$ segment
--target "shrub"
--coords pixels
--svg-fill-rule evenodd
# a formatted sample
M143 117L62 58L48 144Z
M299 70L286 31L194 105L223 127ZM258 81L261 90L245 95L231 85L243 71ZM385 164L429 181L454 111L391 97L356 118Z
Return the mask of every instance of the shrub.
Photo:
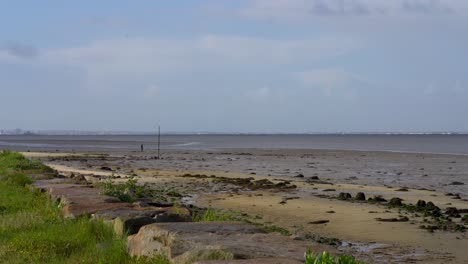
M315 254L309 249L305 254L305 264L365 264L362 262L360 262L354 259L354 257L345 255L333 257L328 252L324 252L320 254Z
M194 213L192 217L193 221L199 222L220 221L224 221L239 220L239 216L238 218L234 213L230 212L223 212L210 208L206 210L201 210Z
M148 190L147 185L138 185L137 180L134 176L130 176L128 180L124 183L119 184L114 182L111 175L105 182L101 184L102 194L108 195L116 197L121 201L126 202L135 202L140 198L144 197Z

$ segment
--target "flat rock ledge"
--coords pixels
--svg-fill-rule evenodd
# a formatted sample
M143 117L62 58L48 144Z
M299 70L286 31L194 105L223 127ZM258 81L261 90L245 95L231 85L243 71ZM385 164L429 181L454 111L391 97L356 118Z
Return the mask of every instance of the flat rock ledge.
M335 252L331 247L315 244L305 241L295 240L289 237L274 233L266 233L252 225L240 222L185 222L181 223L159 223L143 226L136 235L129 236L127 245L128 253L132 256L152 256L161 254L167 256L175 263L190 263L215 256L226 260L214 262L196 262L199 263L297 263L304 260L304 254L311 245L318 252L325 250ZM272 258L278 261L272 262ZM239 259L234 261L229 259Z
M303 262L292 259L282 258L257 258L259 259L239 260L220 260L214 261L216 260L208 261L199 261L193 263L195 264L303 264Z
M333 254L337 252L333 247L322 245L308 241L296 240L290 237L274 233L266 233L256 226L241 222L192 222L191 213L187 208L171 206L144 206L120 201L114 197L101 194L99 189L86 184L76 183L65 178L57 178L48 180L37 180L32 187L47 193L51 199L60 203L65 218L74 218L87 215L100 219L112 224L116 233L123 236L128 235L127 251L130 256L146 256L165 255L175 264L186 264L190 263L207 264L290 264L303 263L304 254L310 246L315 252L328 251Z
M164 222L170 222L191 221L191 215L188 209L181 207L157 207L151 206L145 207L141 207L137 205L120 201L114 197L100 194L100 190L89 185L78 184L74 183L68 183L66 179L53 179L51 180L44 180L36 181L33 186L47 193L51 199L60 203L62 207L62 212L65 218L73 218L85 215L89 215L95 218L102 219L112 224L116 233L120 235L137 233L142 226L153 223Z

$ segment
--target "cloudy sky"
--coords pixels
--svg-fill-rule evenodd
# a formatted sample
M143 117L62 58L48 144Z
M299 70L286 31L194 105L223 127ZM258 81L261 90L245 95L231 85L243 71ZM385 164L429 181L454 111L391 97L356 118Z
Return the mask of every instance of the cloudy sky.
M160 123L165 131L260 132L363 132L468 131L468 0L263 0L241 1L83 1L14 1L0 0L0 129L151 131Z

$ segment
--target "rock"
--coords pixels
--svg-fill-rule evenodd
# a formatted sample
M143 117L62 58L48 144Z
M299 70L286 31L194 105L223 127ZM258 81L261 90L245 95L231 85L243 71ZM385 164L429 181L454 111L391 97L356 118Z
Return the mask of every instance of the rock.
M193 263L196 264L299 264L304 263L293 259L283 258L259 258L255 259L246 259L230 260L200 261Z
M168 208L146 207L141 208L137 207L133 208L119 208L96 213L94 218L112 220L115 233L120 236L124 234L129 234L129 235L137 233L142 226L154 223L175 222L188 222L192 221L191 214L187 208L177 207Z
M109 202L110 200L114 200L115 197L100 194L100 190L91 186L85 185L66 183L62 183L58 182L54 180L44 180L36 181L33 185L34 187L42 190L48 193L52 200L60 202L62 205L62 212L65 218L74 218L83 215L90 215L100 211L110 210L121 207L132 207L132 204L121 202Z
M447 207L445 213L446 214L451 217L460 217L460 215L459 210L455 207Z
M468 215L464 215L461 220L461 222L466 223L464 224L468 224Z
M396 218L375 218L376 221L383 222L405 222L409 221L409 218L405 216L404 217Z
M317 176L313 176L309 178L312 180L319 180L319 177Z
M454 181L449 184L450 185L465 185L465 183L456 181Z
M294 177L300 178L304 178L304 175L303 174L299 174Z
M426 207L426 202L423 200L418 200L416 206L419 207Z
M284 258L302 261L307 248L312 247L318 252L325 251L331 251L332 254L337 252L334 248L307 241L295 240L289 237L274 233L264 233L261 229L249 224L238 222L188 222L184 223L160 223L143 226L137 234L128 237L127 250L130 256L143 256L166 255L175 263L181 263L186 259L199 256L204 252L213 255L229 256L240 259L271 258ZM194 259L200 261L202 259Z
M317 220L319 221L313 221L307 223L309 224L322 224L329 223L329 220Z
M111 167L103 166L99 169L106 171L114 171L110 168Z
M340 200L348 200L352 198L351 194L349 193L340 192L338 198Z
M404 187L402 188L400 188L394 191L396 191L407 192L408 190L408 188Z
M336 189L324 189L323 192L327 192L336 191Z
M398 207L403 205L402 203L402 199L397 197L393 197L395 198L391 198L389 202L389 205L392 206Z
M366 200L365 194L362 192L358 192L355 197L355 200L364 201Z
M377 195L372 198L367 199L371 201L382 202L386 202L387 200L382 197L383 196Z
M426 208L430 210L435 210L439 211L440 209L439 207L435 206L435 204L433 202L429 201L428 203L427 201Z

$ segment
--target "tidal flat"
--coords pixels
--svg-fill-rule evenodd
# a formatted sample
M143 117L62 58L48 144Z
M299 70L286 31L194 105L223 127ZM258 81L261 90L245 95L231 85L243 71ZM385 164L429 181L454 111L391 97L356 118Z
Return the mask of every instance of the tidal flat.
M174 195L171 199L194 206L236 212L249 221L266 227L276 228L295 238L313 241L334 246L340 251L371 263L468 263L468 238L466 234L468 206L468 156L458 155L366 151L265 149L223 149L219 150L164 150L159 160L155 151L136 152L126 151L90 151L77 153L51 152L23 152L26 156L38 158L61 173L83 175L90 181L102 181L111 176L124 178L132 175L138 178L138 184L147 184L156 190L170 190ZM434 205L437 209L432 208L426 204Z

